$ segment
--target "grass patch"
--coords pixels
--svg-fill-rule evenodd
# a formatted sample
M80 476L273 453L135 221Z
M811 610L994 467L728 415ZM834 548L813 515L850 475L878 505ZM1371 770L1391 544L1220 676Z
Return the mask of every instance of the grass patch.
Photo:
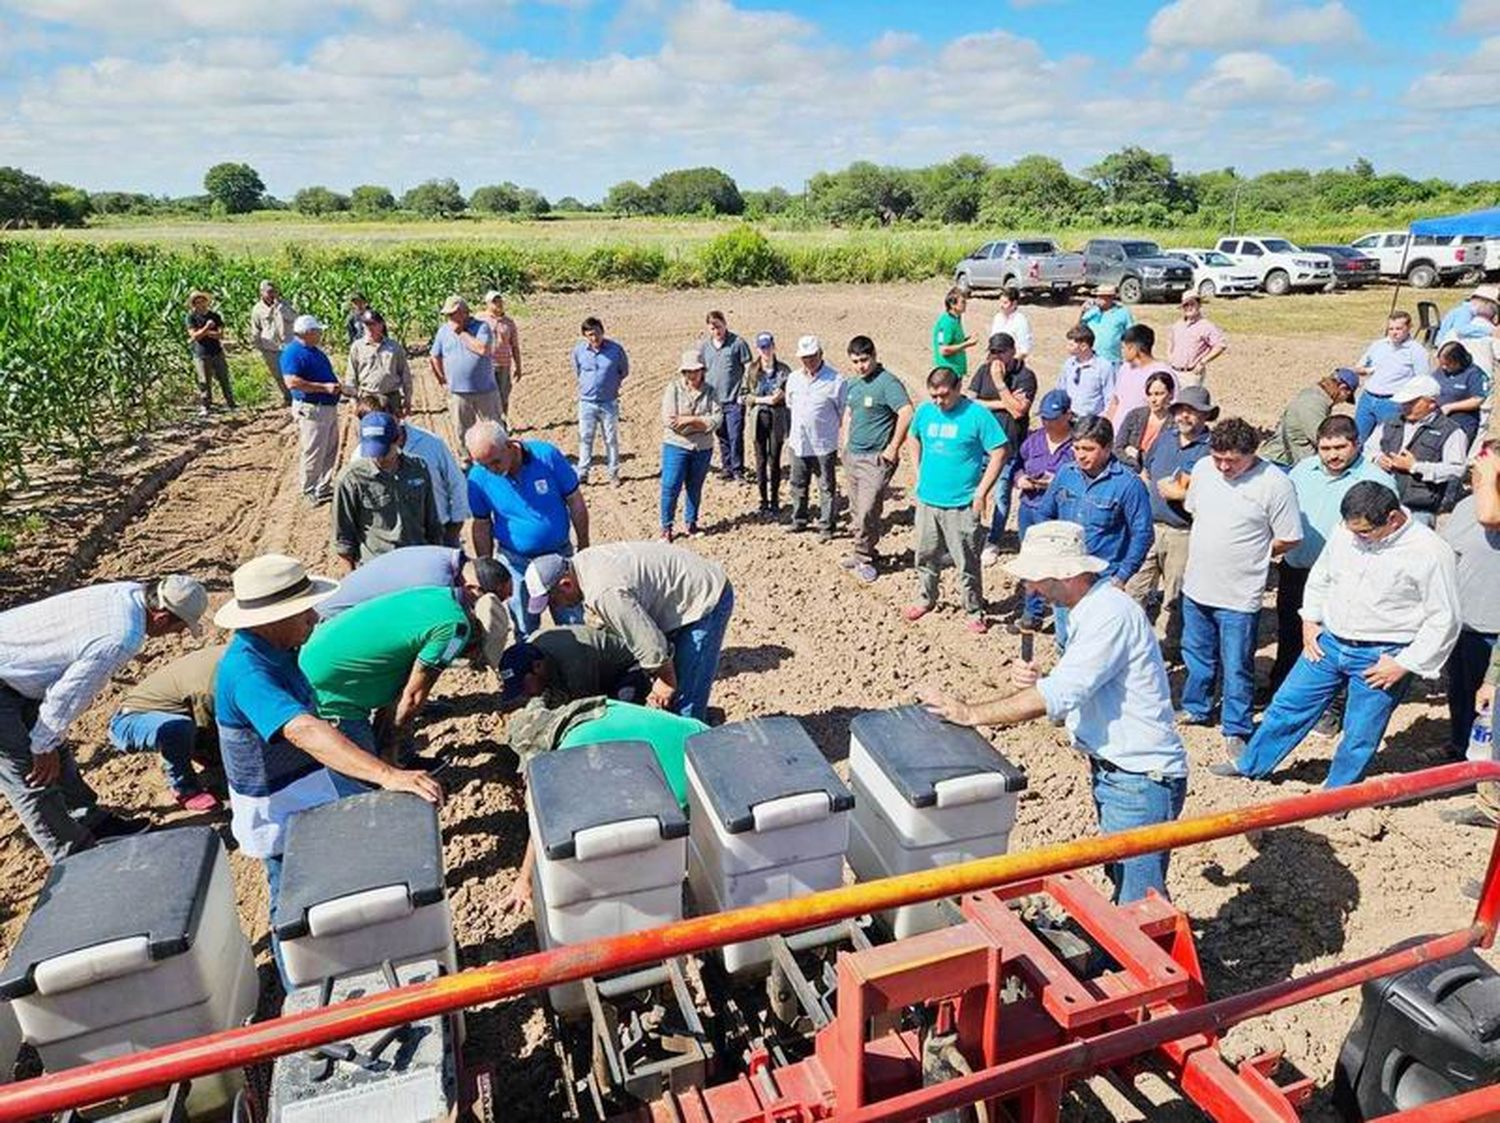
M10 553L15 549L23 537L40 532L45 526L45 521L40 514L33 512L19 516L8 516L0 515L0 554Z

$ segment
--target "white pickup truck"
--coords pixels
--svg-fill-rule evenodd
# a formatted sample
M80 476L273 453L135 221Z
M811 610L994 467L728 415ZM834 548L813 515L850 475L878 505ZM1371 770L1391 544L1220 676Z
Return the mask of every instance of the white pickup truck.
M1257 274L1260 286L1268 295L1279 296L1296 289L1322 290L1334 281L1333 263L1327 255L1305 251L1283 237L1253 235L1220 238L1215 248L1236 263Z
M1485 240L1477 236L1453 236L1413 235L1403 229L1370 233L1350 243L1353 248L1378 260L1381 277L1403 280L1415 288L1428 288L1441 283L1455 283L1468 276L1482 274L1486 264Z

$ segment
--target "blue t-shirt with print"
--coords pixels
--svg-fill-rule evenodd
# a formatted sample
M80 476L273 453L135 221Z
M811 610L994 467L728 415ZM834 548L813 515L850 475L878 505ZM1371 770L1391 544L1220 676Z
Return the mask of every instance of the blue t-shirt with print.
M515 476L496 473L476 462L468 472L468 494L472 517L491 519L495 543L507 552L532 557L560 551L568 545L571 522L566 500L580 485L574 467L556 446L540 441L522 441L523 460Z
M932 402L924 402L915 412L910 431L920 444L921 454L916 494L918 500L932 507L961 508L973 502L975 491L983 476L990 453L1006 444L1005 433L991 411L967 398L960 398L952 410L944 411Z

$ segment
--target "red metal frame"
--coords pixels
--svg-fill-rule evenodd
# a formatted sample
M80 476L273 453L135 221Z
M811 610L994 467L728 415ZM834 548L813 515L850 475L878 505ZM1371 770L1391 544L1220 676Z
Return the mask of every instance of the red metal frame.
M1500 762L1464 762L1185 820L1084 839L727 912L476 968L430 982L72 1069L0 1088L0 1123L28 1119L254 1063L426 1017L739 942L816 927L868 913L1053 876L1132 857L1361 808L1457 791L1482 781L1500 780ZM882 1104L855 1108L850 1120L917 1119L941 1110L1116 1062L1197 1033L1212 1034L1236 1022L1415 966L1425 960L1492 943L1500 910L1500 837L1498 833L1472 926L1415 945L1124 1028L988 1068Z

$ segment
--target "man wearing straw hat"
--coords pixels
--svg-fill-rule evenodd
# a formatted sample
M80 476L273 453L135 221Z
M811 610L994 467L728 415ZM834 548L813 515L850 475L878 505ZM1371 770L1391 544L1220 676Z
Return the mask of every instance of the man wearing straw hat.
M221 662L215 690L216 719L232 814L232 831L243 853L263 861L267 871L272 915L279 891L284 834L290 816L360 791L364 785L412 793L435 804L442 802L442 786L424 771L399 769L360 748L333 725L318 717L315 690L298 665L298 652L319 621L314 607L338 588L336 581L308 575L300 561L271 553L246 562L233 573L233 598L215 614L215 624L236 632Z
M1081 526L1056 519L1033 525L1006 568L1028 588L1071 614L1068 649L1045 677L1035 663L1022 663L1012 675L1016 689L1004 697L966 704L933 683L920 687L917 695L934 714L958 725L1009 726L1042 717L1064 720L1074 744L1090 761L1093 797L1102 832L1109 833L1175 820L1183 809L1188 771L1185 748L1176 730L1165 665L1149 621L1130 595L1110 581L1099 579L1109 564L1087 553ZM1105 866L1118 904L1142 899L1151 889L1165 896L1168 851L1131 858Z
M189 299L189 311L183 320L191 347L200 396L199 416L207 416L212 404L212 383L217 381L227 409L236 407L227 360L222 342L223 320L219 313L211 308L212 294L199 290L192 293Z

